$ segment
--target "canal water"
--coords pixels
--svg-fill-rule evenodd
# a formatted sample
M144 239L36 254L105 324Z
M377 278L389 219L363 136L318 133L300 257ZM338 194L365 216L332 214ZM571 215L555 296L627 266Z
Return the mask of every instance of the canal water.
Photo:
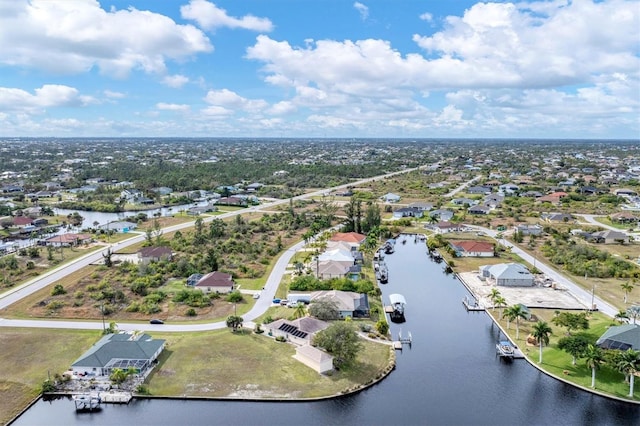
M400 236L394 253L385 257L389 270L389 283L381 286L386 304L390 293L400 293L406 297L406 323L391 326L394 339L401 329L403 335L412 334L413 344L397 352L397 368L382 382L360 393L342 398L317 402L260 402L161 400L135 400L127 405L104 405L100 412L77 414L70 399L38 402L13 423L18 426L47 425L212 425L438 425L626 425L639 424L640 410L637 406L611 400L584 392L544 375L523 360L506 362L495 356L495 344L499 337L498 330L484 312L466 312L461 301L469 293L454 276L444 274L443 265L430 261L424 244L409 237L404 245Z

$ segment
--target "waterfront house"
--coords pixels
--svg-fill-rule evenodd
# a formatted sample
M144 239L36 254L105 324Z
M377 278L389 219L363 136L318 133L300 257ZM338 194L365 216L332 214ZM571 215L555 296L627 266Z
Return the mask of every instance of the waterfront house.
M105 225L101 225L99 228L106 231L112 231L117 232L126 233L133 230L137 228L137 224L133 222L125 221L114 221L116 222L111 222Z
M504 264L487 265L481 266L479 276L483 279L494 282L497 286L522 287L533 286L534 282L533 276L524 265L516 263L502 263Z
M215 271L202 276L195 285L194 287L202 291L207 294L213 292L225 294L233 291L235 284L231 275L223 272Z
M451 247L453 248L457 256L462 257L494 257L494 246L492 243L480 241L454 241L450 242Z
M350 232L344 233L338 232L333 234L329 240L331 242L344 242L348 244L352 247L359 247L366 239L366 235L354 232Z
M327 328L329 323L310 316L306 316L294 320L280 319L264 325L268 335L274 337L282 336L292 343L303 346L311 344L316 333Z
M315 347L308 345L298 346L294 358L321 374L324 374L333 370L333 356Z
M109 376L115 368L126 370L131 367L137 370L138 374L144 375L152 368L153 363L163 351L166 341L162 339L154 339L149 335L138 332L132 333L125 333L109 334L104 336L86 352L72 364L71 369L74 375L87 376Z
M604 349L616 349L624 351L629 349L640 350L640 325L636 324L624 324L622 325L609 327L600 338L596 341L596 345Z
M311 293L311 303L319 301L326 301L334 303L337 308L339 313L339 317L343 319L348 317L355 318L369 317L370 308L367 294L335 290L331 290L329 291L318 291Z

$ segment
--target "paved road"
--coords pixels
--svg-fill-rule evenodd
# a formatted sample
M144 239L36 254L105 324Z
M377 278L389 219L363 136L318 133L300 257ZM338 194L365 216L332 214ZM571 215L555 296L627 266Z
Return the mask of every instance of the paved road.
M451 198L453 196L480 179L482 177L480 176L476 176L476 177L466 182L449 192L449 193L445 194L445 197Z
M103 250L85 255L4 293L0 294L0 310L33 293L92 263L99 262L102 258ZM281 255L267 280L264 290L254 306L248 313L243 316L248 326L253 326L252 321L264 313L269 307L284 273L287 265L295 253L304 245L302 241L287 250ZM34 320L24 320L0 318L0 326L11 327L57 328L76 329L103 329L103 321ZM191 323L154 325L146 323L126 323L117 322L119 330L160 330L170 332L201 331L220 329L227 327L225 322L195 324ZM407 169L361 180L293 197L295 201L322 195L351 186L355 186L430 167L430 164L415 168ZM261 205L222 214L205 218L205 223L218 219L222 219L249 212L269 209L281 205L290 203L289 199L271 201ZM116 250L120 250L144 240L146 235L141 234L113 245ZM170 226L162 229L164 233L177 231L193 227L195 221Z
M604 224L598 221L596 218L601 217L606 217L601 215L583 214L576 214L576 216L583 218L587 223L591 225L595 225L609 230L612 230L624 233L629 236L635 238L633 239L640 242L640 232L629 232L628 230L617 228L616 227Z
M539 270L559 284L563 287L568 289L576 298L584 304L585 309L589 309L594 303L597 306L598 310L611 317L615 317L619 310L598 297L593 291L588 291L579 286L565 276L543 262L535 258L523 250L502 238L498 238L499 232L486 228L474 225L470 227L480 230L498 241L502 245L509 248L516 254L526 261L535 266Z

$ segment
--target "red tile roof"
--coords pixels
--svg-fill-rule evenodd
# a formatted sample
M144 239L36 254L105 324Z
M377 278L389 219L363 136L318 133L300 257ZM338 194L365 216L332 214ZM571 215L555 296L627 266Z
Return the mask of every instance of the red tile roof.
M338 242L342 241L350 243L355 243L359 244L365 241L366 235L361 234L354 232L342 233L338 232L333 235L330 239L330 241L338 241Z
M463 250L466 252L476 252L484 253L489 252L493 253L494 249L494 245L488 242L472 241L459 241L455 242L450 243L458 248Z

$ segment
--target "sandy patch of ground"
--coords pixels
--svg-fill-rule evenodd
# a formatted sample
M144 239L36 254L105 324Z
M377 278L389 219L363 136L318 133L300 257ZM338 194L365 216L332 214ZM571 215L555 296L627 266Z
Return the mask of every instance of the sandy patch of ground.
M497 286L486 281L482 281L478 276L477 272L467 272L457 274L478 301L479 305L488 308L492 307L492 303L489 297L490 292L493 288L497 288L506 301L507 307L519 303L531 308L563 309L572 310L584 310L588 308L567 290L541 286L523 287L515 287Z

